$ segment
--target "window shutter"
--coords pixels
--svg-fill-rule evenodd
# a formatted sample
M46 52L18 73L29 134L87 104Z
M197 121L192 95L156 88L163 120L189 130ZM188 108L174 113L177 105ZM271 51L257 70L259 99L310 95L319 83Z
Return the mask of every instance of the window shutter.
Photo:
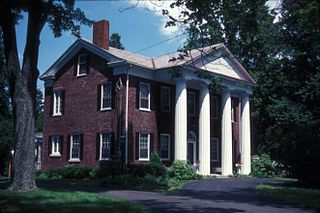
M87 59L86 68L86 74L89 74L90 72L90 58L91 60L90 54L87 54L86 61Z
M96 136L96 160L99 160L100 156L100 133L97 133Z
M159 156L160 158L161 156L159 155L161 155L160 151L161 143L160 145L161 141L161 133L158 133L158 141L157 146L158 144L157 152Z
M116 155L116 145L115 141L114 132L110 133L111 135L111 156L110 156L112 160L113 160Z
M78 64L79 60L78 62L79 58L79 57L78 53L75 57L74 67L73 72L74 76L77 76L77 72Z
M136 160L139 160L139 134L140 133L136 132L136 137L135 152L135 156Z
M51 153L52 149L52 138L50 135L48 138L48 157Z
M136 108L139 109L139 105L140 95L140 82L137 82L136 91Z
M151 84L149 84L149 93L150 101L149 99L150 103L150 110L153 111L154 111L154 96L153 98L154 95L153 88Z
M68 135L67 149L67 154L66 152L67 156L67 159L70 159L70 154L71 140L71 135Z
M98 84L97 93L97 111L100 111L101 107L101 84Z
M83 134L80 134L80 160L83 160L84 147L84 143Z
M61 91L61 114L63 115L64 114L65 102L65 91Z
M150 133L150 156L151 158L151 153L156 151L153 149L155 148L154 145L154 134L152 133Z
M115 109L116 105L116 97L117 93L121 92L116 88L116 85L113 85L112 81L111 83L111 92L112 90L111 94L112 98L111 96L111 108L114 109ZM118 105L117 107L119 107Z
M50 88L49 90L48 88L49 97L52 97L50 98L51 100L50 108L49 111L49 115L52 116L53 115L53 111L54 99L54 94L52 88Z
M63 136L59 136L60 144L59 143L59 148L60 150L59 151L62 156L63 153L63 144L64 146L63 140Z

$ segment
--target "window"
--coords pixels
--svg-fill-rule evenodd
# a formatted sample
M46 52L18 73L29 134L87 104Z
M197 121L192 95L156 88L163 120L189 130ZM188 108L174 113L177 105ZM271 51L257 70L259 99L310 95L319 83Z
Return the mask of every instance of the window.
M71 143L70 146L70 160L68 161L73 162L71 161L75 162L79 162L80 160L80 145L81 141L80 139L80 135L71 135L70 142Z
M211 161L219 161L219 143L218 138L211 138L210 154Z
M100 160L110 160L111 158L111 134L109 133L107 134L100 134Z
M53 115L55 116L62 115L62 103L63 91L55 91L54 93L53 108Z
M140 132L139 137L139 160L142 161L148 161L149 159L150 142L150 134L141 134Z
M112 84L113 83L109 82L108 83L101 85L101 110L106 110L111 109L112 99Z
M77 76L82 76L86 75L87 63L87 55L85 54L81 54L83 55L79 55L78 58L77 74Z
M161 110L164 112L169 112L170 110L170 88L168 87L161 87Z
M189 116L194 116L195 114L195 93L191 92L188 92L187 95L187 112Z
M59 136L52 136L51 139L51 152L50 156L58 156L62 155L60 153L61 141L61 137Z
M232 98L231 103L231 118L232 122L237 122L236 113L236 105L234 100Z
M168 134L160 134L160 144L159 151L160 159L165 160L169 160L170 158L170 135Z
M140 87L139 102L139 109L142 110L150 110L150 84L146 83L140 83Z
M212 119L218 119L218 98L214 96L212 97L211 98L211 104L210 108L211 110L210 114Z

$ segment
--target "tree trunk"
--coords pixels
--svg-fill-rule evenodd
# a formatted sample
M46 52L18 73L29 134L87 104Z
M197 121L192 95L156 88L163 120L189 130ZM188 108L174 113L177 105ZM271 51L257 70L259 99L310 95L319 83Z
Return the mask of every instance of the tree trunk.
M15 134L15 151L13 161L13 181L9 189L15 191L28 191L36 189L35 176L35 144L34 129L36 102L36 84L39 73L37 69L40 33L43 27L44 19L41 17L40 8L34 8L28 11L28 29L23 61L22 70L20 70L16 41L15 20L11 10L4 11L6 13L6 22L2 23L4 44L5 48L6 62L10 77L10 89L12 100Z

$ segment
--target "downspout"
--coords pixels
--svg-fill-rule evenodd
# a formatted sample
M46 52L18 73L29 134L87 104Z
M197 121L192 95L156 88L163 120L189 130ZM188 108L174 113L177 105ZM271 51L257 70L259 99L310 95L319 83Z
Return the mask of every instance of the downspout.
M128 65L126 76L126 97L125 120L125 164L128 164L128 101L129 85L129 70L131 66L132 65Z

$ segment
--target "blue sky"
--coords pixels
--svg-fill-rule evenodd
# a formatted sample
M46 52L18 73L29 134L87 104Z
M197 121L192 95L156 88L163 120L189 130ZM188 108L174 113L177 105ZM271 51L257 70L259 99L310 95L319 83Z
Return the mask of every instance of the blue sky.
M154 44L182 34L182 30L176 28L164 29L165 20L161 15L159 10L166 5L158 5L162 7L151 8L151 6L147 5L143 2L134 8L125 10L127 8L131 6L133 2L121 1L118 2L114 1L77 1L75 6L82 9L88 18L95 20L107 19L110 23L110 34L116 32L121 35L121 40L124 45L126 50L131 51L137 51ZM45 72L54 62L54 61L77 39L68 32L64 32L62 36L55 39L52 33L48 26L45 26L41 34L41 41L38 66L41 73ZM157 56L176 51L178 47L182 46L185 39L184 35L154 47L138 53L146 56ZM19 56L21 61L23 53L25 43L25 39L27 27L27 15L24 13L24 18L20 21L18 26L16 27ZM92 29L86 26L82 26L81 31L81 36L86 39L92 40ZM43 82L38 80L38 88L43 89Z

